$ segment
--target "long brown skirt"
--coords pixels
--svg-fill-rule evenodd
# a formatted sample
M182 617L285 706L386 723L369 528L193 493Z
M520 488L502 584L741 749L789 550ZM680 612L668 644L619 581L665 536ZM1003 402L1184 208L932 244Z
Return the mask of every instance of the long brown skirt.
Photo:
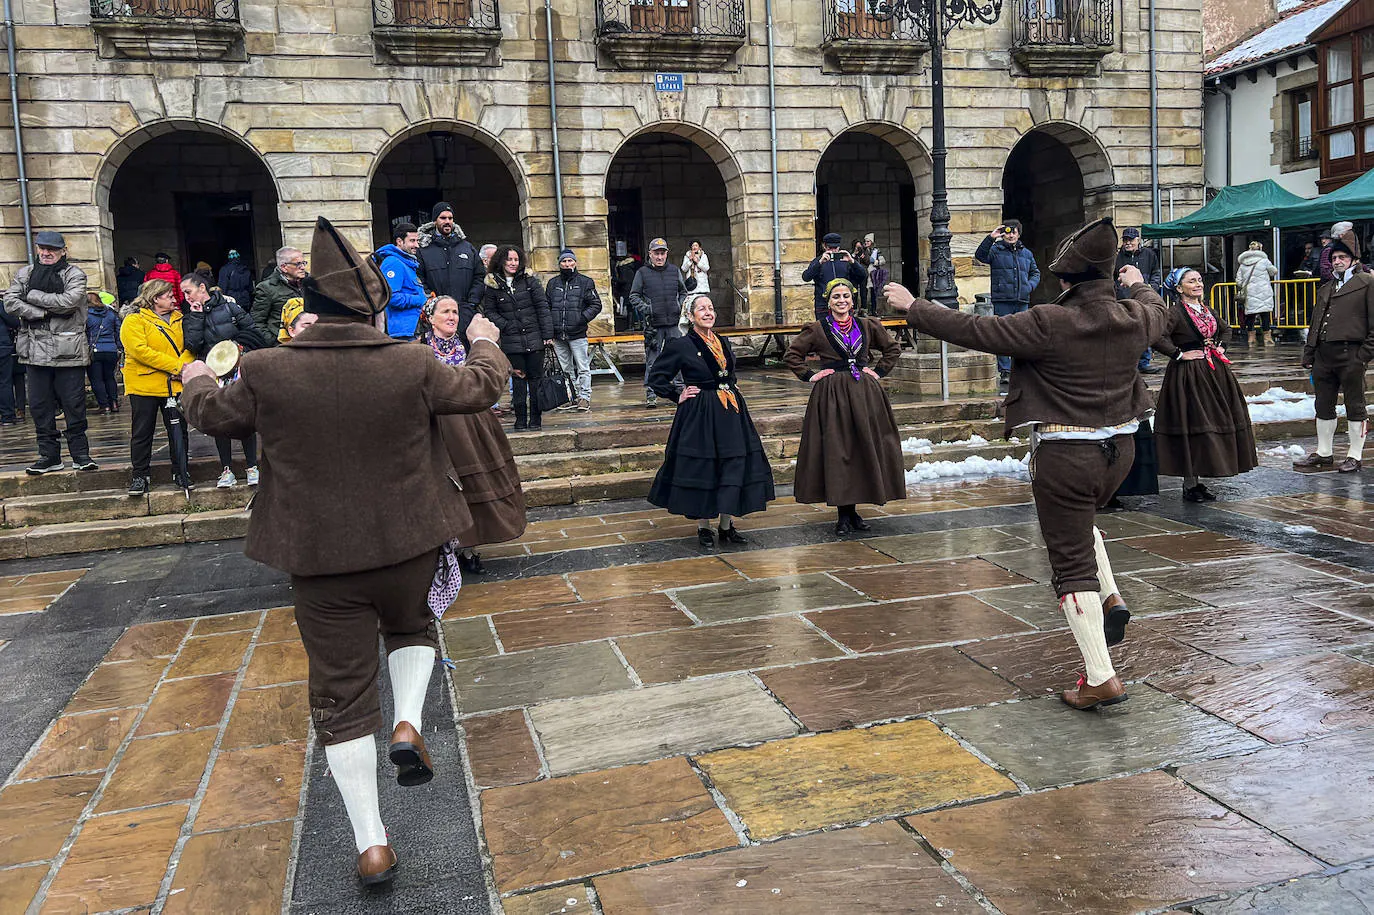
M805 416L794 482L794 495L797 502L834 505L878 504L906 498L905 472L898 427L886 392L876 380L864 373L857 381L847 372L837 372L813 384Z
M1216 359L1214 368L1203 359L1173 361L1168 366L1158 399L1154 422L1159 474L1186 477L1229 477L1249 471L1258 465L1253 431L1244 396L1229 366Z
M462 546L467 547L504 542L520 537L526 528L525 502L517 467L506 435L499 422L488 409L477 413L439 416L441 434L474 522L474 535L463 539Z

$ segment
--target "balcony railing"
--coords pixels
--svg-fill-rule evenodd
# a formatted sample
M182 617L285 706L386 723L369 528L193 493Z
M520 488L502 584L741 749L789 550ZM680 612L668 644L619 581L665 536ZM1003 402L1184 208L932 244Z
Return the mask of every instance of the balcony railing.
M374 0L374 25L385 27L452 29L500 29L499 11L496 0Z
M597 7L597 35L604 37L631 35L695 36L744 39L746 35L745 7L742 0L599 0Z
M161 20L190 20L237 23L239 19L238 0L91 0L92 17L97 20L127 18Z
M1314 142L1313 137L1310 136L1296 137L1291 144L1291 156L1294 161L1300 160L1313 159L1318 158L1318 148Z
M1013 5L1013 47L1020 47L1048 45L1094 47L1112 45L1115 40L1112 0L1018 0Z
M924 37L917 20L906 17L896 17L889 15L882 19L874 15L875 0L822 0L825 14L824 37L826 42L858 40L924 42Z

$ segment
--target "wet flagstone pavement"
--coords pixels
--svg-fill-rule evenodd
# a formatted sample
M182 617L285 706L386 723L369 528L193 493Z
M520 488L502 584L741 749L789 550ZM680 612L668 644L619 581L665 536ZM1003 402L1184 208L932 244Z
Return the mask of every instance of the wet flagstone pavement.
M872 516L869 536L833 543L828 512L782 500L740 524L752 541L744 549L700 550L684 524L634 502L543 512L520 542L491 553L490 575L468 583L441 627L451 669L433 679L424 729L440 774L428 787L401 791L381 762L383 812L403 865L391 890L362 894L351 881L352 838L321 756L311 750L304 663L285 578L243 559L236 541L0 564L0 716L12 724L0 742L0 912L236 912L781 913L1338 913L1374 908L1374 540L1361 484L1267 468L1228 484L1215 506L1183 506L1174 492L1099 519L1125 597L1136 616L1115 658L1132 700L1097 713L1076 713L1054 698L1082 666L1054 599L1026 482L1007 478L923 486Z

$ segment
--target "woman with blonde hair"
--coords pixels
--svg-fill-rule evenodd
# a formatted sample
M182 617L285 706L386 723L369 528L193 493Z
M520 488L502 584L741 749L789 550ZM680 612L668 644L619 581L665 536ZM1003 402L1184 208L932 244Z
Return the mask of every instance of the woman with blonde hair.
M120 327L120 338L125 354L123 381L130 405L132 477L128 492L130 497L145 496L150 487L150 466L155 426L160 412L170 443L174 434L171 423L169 400L182 392L181 369L195 359L184 343L181 313L177 307L177 289L168 280L155 279L144 282L132 304L133 310ZM174 467L174 479L180 488L188 490L192 486L181 470Z

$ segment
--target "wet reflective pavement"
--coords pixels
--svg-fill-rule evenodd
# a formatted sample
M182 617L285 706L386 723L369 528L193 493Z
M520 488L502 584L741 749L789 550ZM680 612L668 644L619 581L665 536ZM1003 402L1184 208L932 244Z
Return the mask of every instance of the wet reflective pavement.
M1173 491L1099 518L1133 622L1113 657L1132 698L1107 710L1077 713L1053 695L1073 683L1082 663L1055 602L1026 481L1005 478L919 486L907 501L863 510L874 529L836 543L829 512L783 499L740 523L749 545L703 550L675 521L637 501L533 512L529 533L465 588L441 627L450 668L433 678L424 728L440 776L427 787L403 790L380 762L383 815L403 864L390 890L362 893L353 885L351 832L310 731L304 665L286 578L243 559L236 541L0 564L0 801L0 911L302 912L721 913L1343 913L1374 908L1374 544L1362 532L1373 508L1357 480L1306 477L1272 467L1218 485L1222 502L1186 506Z

